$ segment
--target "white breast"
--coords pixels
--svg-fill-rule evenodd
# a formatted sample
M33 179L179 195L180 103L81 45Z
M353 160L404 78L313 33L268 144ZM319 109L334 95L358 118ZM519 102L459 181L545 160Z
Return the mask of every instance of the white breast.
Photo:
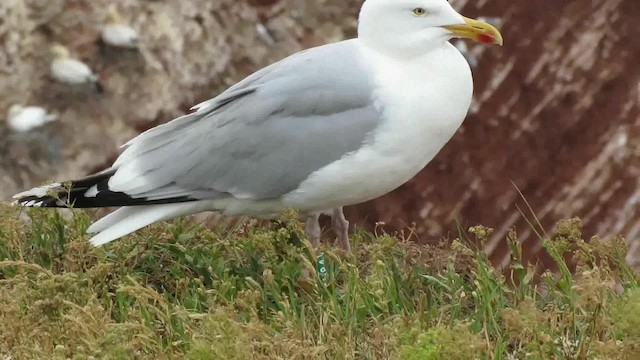
M95 81L96 77L88 66L83 62L73 59L54 59L51 64L51 75L58 81L70 84L80 84Z
M56 115L47 114L46 110L40 107L32 106L28 106L12 114L8 118L8 124L11 129L16 132L27 132L35 128L42 126L47 123L56 120Z
M470 106L473 87L470 68L463 56L451 44L447 44L416 60L404 61L400 67L399 60L387 58L363 49L363 56L370 60L377 75L378 87L373 96L384 115L384 123L377 129L373 140L354 153L348 154L343 158L316 171L295 190L283 197L283 203L302 210L326 209L363 202L380 196L393 190L409 180L428 164L449 140L462 123Z
M122 24L107 24L103 29L101 35L103 42L114 47L133 48L137 47L138 35L136 31L132 28L126 25Z

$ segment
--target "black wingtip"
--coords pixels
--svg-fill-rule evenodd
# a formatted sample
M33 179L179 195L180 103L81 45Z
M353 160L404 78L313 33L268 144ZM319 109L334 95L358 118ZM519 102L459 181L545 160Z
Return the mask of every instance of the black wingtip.
M21 193L14 196L14 205L29 207L56 207L91 208L148 205L173 203L194 201L197 200L186 196L150 200L144 197L134 197L122 192L111 191L108 186L109 179L115 174L116 169L110 169L105 171L80 179L63 183L55 183L32 189Z
M67 205L61 200L52 196L46 196L42 197L34 196L26 196L18 199L12 202L12 205L15 205L27 207L66 207Z

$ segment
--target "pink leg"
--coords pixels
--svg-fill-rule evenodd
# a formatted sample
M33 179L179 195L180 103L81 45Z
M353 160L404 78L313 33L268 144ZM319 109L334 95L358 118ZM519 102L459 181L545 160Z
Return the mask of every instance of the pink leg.
M343 207L333 209L332 217L332 223L333 229L337 237L339 244L344 251L350 252L351 250L348 234L349 227L349 223L346 219L343 212Z
M321 230L319 222L319 214L313 214L308 217L305 228L306 235L307 235L313 247L313 248L317 248L320 243L321 234Z

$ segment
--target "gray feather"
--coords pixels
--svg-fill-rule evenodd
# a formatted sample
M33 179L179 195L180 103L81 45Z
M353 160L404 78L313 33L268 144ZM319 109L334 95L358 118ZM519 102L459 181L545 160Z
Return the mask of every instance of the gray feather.
M313 172L360 148L371 132L382 122L380 113L373 104L371 91L373 79L358 57L354 42L346 41L304 51L255 73L218 96L197 106L197 111L147 131L131 141L113 167L118 169L109 182L109 188L135 196L158 198L165 195L176 196L185 195L202 199L231 195L238 198L255 199L276 198L293 190Z

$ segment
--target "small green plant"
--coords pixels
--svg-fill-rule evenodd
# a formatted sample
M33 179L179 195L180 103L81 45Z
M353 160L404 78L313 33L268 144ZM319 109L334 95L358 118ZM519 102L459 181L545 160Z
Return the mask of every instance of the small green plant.
M626 247L622 238L584 240L578 218L560 222L552 237L540 236L546 250L560 271L538 274L532 265L522 263L522 250L515 230L505 238L512 256L508 269L495 269L482 251L471 246L485 242L492 229L479 226L461 232L459 239L435 245L416 245L385 234L379 236L357 230L353 237L355 253L349 254L327 246L314 251L307 243L294 212L268 227L241 222L231 228L205 229L184 219L152 226L99 249L90 246L84 233L91 219L86 212L29 211L30 223L23 222L14 207L0 206L0 358L27 359L149 358L230 359L525 359L640 359L640 289L636 272L625 264ZM327 271L325 280L317 272L316 259L323 252ZM565 259L574 259L576 270L572 272Z

